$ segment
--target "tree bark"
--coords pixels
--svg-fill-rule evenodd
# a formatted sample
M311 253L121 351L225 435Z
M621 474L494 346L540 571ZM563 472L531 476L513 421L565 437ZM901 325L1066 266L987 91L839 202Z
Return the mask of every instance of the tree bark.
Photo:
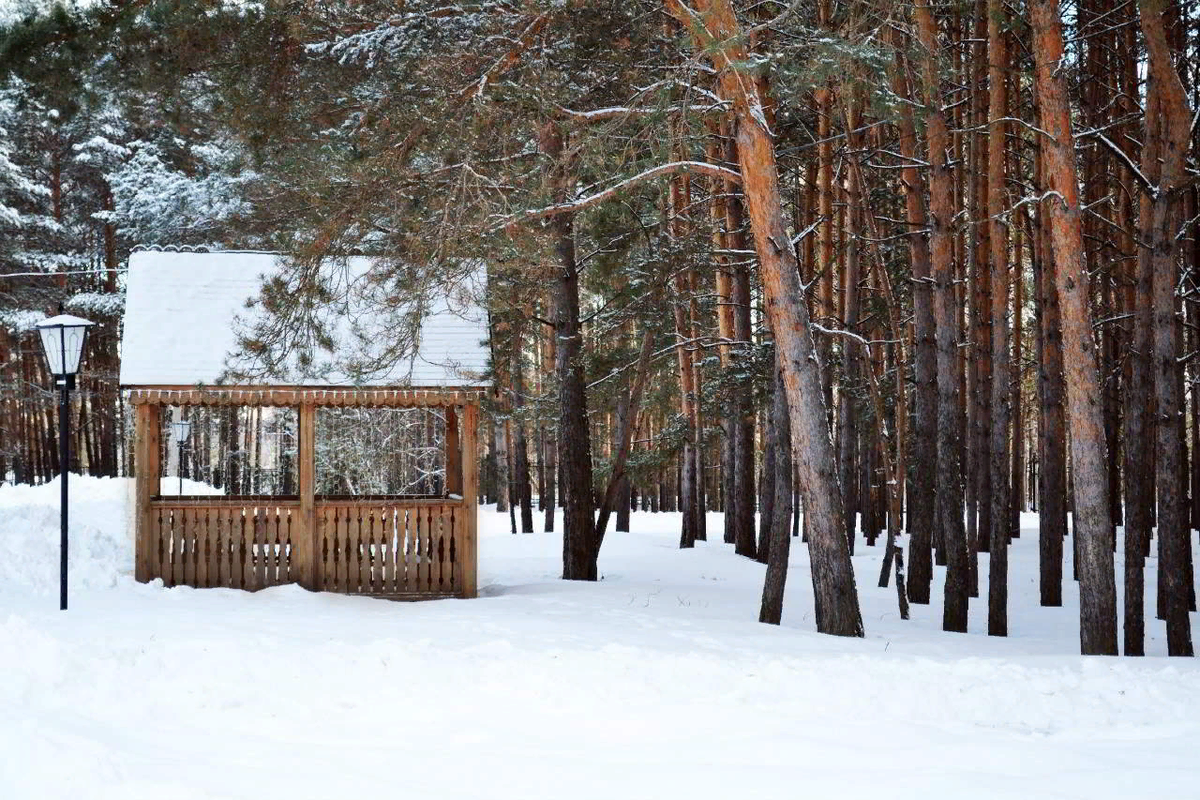
M563 578L570 580L597 580L597 549L594 538L591 436L587 413L586 392L582 364L582 333L580 320L579 277L575 249L572 214L566 213L554 216L550 222L557 259L556 274L551 284L552 318L555 330L556 348L555 370L559 384L559 476L565 500L563 511ZM572 181L565 163L563 136L552 122L542 127L541 150L551 161L551 180L556 202L566 202Z
M733 104L738 157L756 250L762 271L768 321L775 336L788 401L793 448L809 520L810 550L818 632L862 637L863 626L844 527L841 496L835 472L836 463L809 319L803 300L796 258L785 224L773 141L767 128L761 102L750 82L739 80L739 72L748 55L730 0L702 0L698 4L701 28L694 13L676 0L666 0L667 7L691 33L697 50L706 53L718 72L720 93Z
M775 452L772 482L774 495L772 505L773 511L768 530L767 548L769 552L760 613L760 623L780 624L790 551L792 506L792 461L787 400L781 369L776 365L775 372L771 422L769 429L772 434L768 447Z
M918 0L915 11L919 39L922 46L924 97L927 110L929 160L931 167L931 258L936 282L935 295L938 389L938 467L937 471L938 517L947 557L943 630L965 632L968 624L969 568L966 535L963 522L963 500L959 414L959 375L954 267L952 258L953 192L951 169L947 161L948 138L937 71L937 41L936 26L927 0Z
M1008 316L1009 294L1008 235L1005 213L1006 124L1000 120L1007 116L1006 70L1008 62L1005 27L1006 17L1002 0L988 0L989 126L988 195L987 199L992 293L992 411L990 448L991 506L989 538L989 593L988 634L995 636L1007 636L1008 541L1011 529L1011 500L1008 481L1011 471L1008 442L1011 406L1011 381L1009 372L1009 335Z
M1115 585L1108 497L1104 429L1098 402L1100 394L1089 310L1088 277L1085 273L1073 136L1065 80L1061 69L1064 47L1058 0L1029 0L1034 39L1035 85L1046 133L1039 138L1047 188L1053 193L1042 202L1049 215L1058 293L1063 318L1064 358L1074 486L1074 531L1080 555L1080 633L1082 654L1117 654Z
M904 190L913 280L915 357L915 415L913 484L909 500L911 517L909 548L908 598L912 603L929 604L933 572L932 550L935 504L935 482L937 471L937 357L930 256L923 180L916 164L918 158L915 125L910 104L902 103L899 108L899 152L908 164L901 172L901 184ZM893 91L900 97L914 99L906 60L902 56L899 33L892 33L896 59L893 71Z
M1186 160L1191 138L1191 115L1185 92L1175 69L1163 19L1166 0L1138 0L1139 16L1148 51L1149 79L1146 102L1146 132L1142 171L1157 184L1155 193L1143 205L1142 235L1153 277L1154 370L1158 421L1156 435L1159 575L1163 602L1160 613L1166 621L1169 656L1193 656L1189 615L1190 565L1190 529L1182 480L1185 457L1182 421L1184 406L1180 376L1176 298L1178 239L1174 229L1186 178Z

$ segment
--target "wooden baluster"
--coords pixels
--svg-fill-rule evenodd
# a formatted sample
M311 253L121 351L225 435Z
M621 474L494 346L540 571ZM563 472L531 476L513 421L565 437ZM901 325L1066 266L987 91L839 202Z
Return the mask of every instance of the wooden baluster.
M419 592L431 592L432 564L432 538L430 510L429 506L423 506L419 508L420 530L421 560L419 579Z
M368 521L363 519L361 506L356 506L353 511L353 516L355 532L355 553L358 558L359 572L358 576L359 584L358 590L363 593L370 593L371 589L370 558L368 532L364 523Z
M196 574L196 588L208 588L208 579L209 565L208 560L207 509L195 508Z
M335 528L337 535L339 561L337 567L338 591L347 594L350 590L350 568L348 509L339 507L335 511Z
M286 546L286 509L277 506L269 510L268 523L268 549L270 556L268 563L268 581L270 585L279 585L286 582L286 567L284 550Z
M438 506L433 510L436 517L437 543L436 550L437 593L448 591L449 578L447 574L449 562L449 548L446 540L449 533L444 506Z
M172 518L172 511L168 508L160 508L160 527L163 546L162 570L163 585L169 587L174 585L174 569L173 565L174 557L174 548Z
M169 580L169 569L167 565L169 561L169 544L163 540L162 508L153 508L150 513L149 517L152 528L151 539L153 543L153 574L149 577L162 579L165 585Z
M377 529L376 521L377 513L374 507L367 509L363 522L363 535L364 541L363 552L367 562L367 580L363 591L374 594L380 591L381 585L379 572L380 568L379 552L377 539L379 531Z
M378 582L376 589L377 593L386 594L391 592L394 579L394 570L391 562L393 558L393 549L391 543L391 526L389 522L390 507L383 506L378 509L379 525L377 551L378 574L377 572Z
M212 553L210 523L210 510L206 507L198 510L198 560L197 576L198 586L204 588L211 588L211 561Z
M321 538L322 542L321 547L321 590L334 591L337 585L336 574L336 536L334 526L332 509L326 507L320 511Z
M415 591L416 576L414 566L414 536L415 520L412 513L412 509L402 509L399 513L401 524L401 532L402 538L401 547L404 564L403 574L404 584L403 591L407 593Z
M171 512L172 569L172 586L184 585L185 581L184 570L185 566L184 555L185 550L184 536L185 530L184 509L175 508Z
M253 511L254 551L254 589L262 589L266 584L266 563L267 549L266 526L266 509L256 507Z
M181 508L184 564L184 584L190 586L196 586L196 576L197 556L196 539L197 517L195 509Z
M408 536L408 520L407 509L399 506L396 510L397 569L396 576L396 588L398 594L407 591Z
M248 523L244 507L235 507L232 513L232 526L234 534L235 570L237 584L236 588L249 589L251 585L249 573L252 567L252 562L249 558L252 556L251 547L248 541Z
M242 588L242 566L240 558L239 535L235 513L236 509L227 507L222 510L224 529L223 555L226 565L227 585L231 588Z
M261 588L276 585L277 571L275 545L278 537L277 524L277 511L275 507L259 508L259 514L262 520L263 537L262 558L265 570L264 580Z
M413 560L409 567L413 571L412 591L418 593L422 591L422 578L425 557L424 548L424 527L422 515L423 508L416 507L410 510L410 516L412 528L413 550Z
M213 562L210 575L210 585L214 587L223 587L227 585L229 572L225 533L225 522L222 509L218 507L211 510L210 515L212 530Z
M462 577L458 571L458 555L460 551L458 543L458 536L461 532L458 528L458 506L448 506L445 511L449 513L450 521L450 592L457 594L462 584Z
M294 582L298 577L292 574L292 562L291 557L294 544L292 539L293 533L293 524L295 520L295 511L289 509L281 512L280 529L279 565L280 583Z

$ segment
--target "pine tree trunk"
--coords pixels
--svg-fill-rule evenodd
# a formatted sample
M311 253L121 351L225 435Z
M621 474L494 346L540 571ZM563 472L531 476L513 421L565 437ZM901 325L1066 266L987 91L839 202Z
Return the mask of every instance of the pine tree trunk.
M1058 294L1063 320L1064 358L1074 486L1074 535L1079 552L1081 653L1086 654L1117 654L1116 603L1103 422L1097 402L1100 392L1089 307L1088 278L1085 271L1074 147L1065 79L1061 69L1064 47L1058 0L1029 0L1034 39L1035 85L1046 133L1040 139L1046 187L1055 193L1042 203L1049 216Z
M734 523L734 541L736 554L754 558L756 549L755 511L757 503L755 489L756 450L754 445L755 433L755 412L751 391L737 391L734 401L735 454L734 495L735 500ZM750 276L743 252L747 249L743 201L743 196L732 190L726 200L727 228L730 247L735 253L731 284L735 345L733 358L746 358L752 342ZM730 138L726 158L731 163L737 162L740 155L738 142Z
M781 619L791 540L790 530L792 514L792 461L787 400L781 370L777 365L775 372L768 452L774 451L772 480L774 496L766 546L769 552L760 613L760 623L780 624Z
M563 579L596 581L598 550L595 546L594 535L591 439L582 362L582 332L580 320L579 276L576 258L572 214L561 214L553 217L551 224L557 263L555 276L551 284L551 308L556 344L555 370L559 388L559 416L558 423L560 487L564 496ZM552 122L542 128L541 149L551 161L551 180L556 202L565 202L572 183L569 170L563 162L565 148L562 134Z
M1193 656L1189 615L1190 563L1190 528L1181 477L1186 456L1182 434L1184 406L1180 376L1176 298L1178 239L1175 233L1183 185L1187 179L1186 159L1191 137L1191 115L1186 96L1173 63L1164 23L1166 0L1138 0L1139 15L1149 57L1149 80L1146 102L1146 130L1143 171L1151 181L1157 181L1157 192L1143 206L1141 237L1149 257L1153 281L1154 368L1158 423L1156 435L1159 574L1163 601L1159 611L1166 621L1169 656Z
M794 454L809 515L810 551L818 632L862 637L863 627L844 527L841 496L836 476L834 453L810 323L804 303L795 252L791 245L784 218L773 142L766 128L761 101L747 83L738 79L738 65L746 63L748 54L730 0L703 0L697 6L706 29L697 28L687 10L668 0L667 7L691 33L697 49L712 59L720 77L719 87L722 95L733 103L738 157L750 220L763 277L768 324L775 335L788 402Z
M1008 65L1006 41L1006 17L1002 0L988 0L989 84L989 154L987 212L989 236L992 295L992 410L989 472L991 476L991 527L989 531L989 599L988 634L1007 637L1008 563L1008 544L1011 527L1011 500L1008 481L1011 471L1008 442L1012 392L1009 365L1009 335L1008 316L1009 294L1008 235L1005 213L1006 124L1000 120L1007 116L1006 70Z
M933 302L931 266L924 195L924 181L916 165L918 159L915 126L911 106L905 102L899 106L899 152L908 164L901 172L901 183L904 189L913 280L915 357L915 429L913 433L913 481L909 504L911 516L909 554L908 598L912 603L929 604L932 579L932 533L934 525L937 448L937 357ZM896 49L896 62L893 73L893 90L897 96L910 99L914 96L906 62L903 58L899 34L893 32L893 45Z
M914 8L923 61L923 78L929 140L930 184L931 258L935 279L935 312L937 335L938 409L938 465L937 476L938 514L948 565L946 576L943 630L966 632L968 623L969 569L966 534L963 522L963 501L959 415L959 374L954 266L952 259L953 191L951 170L947 160L948 136L945 122L936 64L937 42L936 26L927 0L920 0Z

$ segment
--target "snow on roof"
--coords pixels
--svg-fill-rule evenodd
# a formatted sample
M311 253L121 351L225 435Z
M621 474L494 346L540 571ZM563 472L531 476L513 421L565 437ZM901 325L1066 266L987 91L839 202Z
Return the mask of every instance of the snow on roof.
M126 386L150 386L230 383L229 368L244 371L254 365L238 352L238 335L247 333L262 311L246 304L258 295L264 278L281 273L283 256L269 253L225 252L201 253L148 251L132 254L128 271L120 382ZM282 372L253 383L317 386L480 386L488 361L486 312L475 301L482 288L482 275L472 278L469 285L442 286L427 299L428 311L422 317L417 346L378 370L355 378L347 374L346 363L377 362L382 350L390 344L387 334L391 322L379 318L358 288L376 261L358 256L342 261L351 289L346 303L323 318L336 347L325 362L302 370L293 359Z

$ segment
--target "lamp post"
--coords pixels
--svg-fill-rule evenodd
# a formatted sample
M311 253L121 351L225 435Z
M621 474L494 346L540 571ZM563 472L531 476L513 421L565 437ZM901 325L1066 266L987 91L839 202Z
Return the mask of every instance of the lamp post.
M179 494L181 497L183 493L183 479L182 475L183 467L183 451L185 443L190 435L191 423L189 420L177 420L171 423L173 436L176 442L178 450L178 460Z
M78 317L61 314L36 323L50 373L54 376L55 387L60 390L59 409L60 470L61 488L60 597L60 610L67 610L68 540L68 477L70 452L69 441L69 392L74 389L88 330L94 323Z

